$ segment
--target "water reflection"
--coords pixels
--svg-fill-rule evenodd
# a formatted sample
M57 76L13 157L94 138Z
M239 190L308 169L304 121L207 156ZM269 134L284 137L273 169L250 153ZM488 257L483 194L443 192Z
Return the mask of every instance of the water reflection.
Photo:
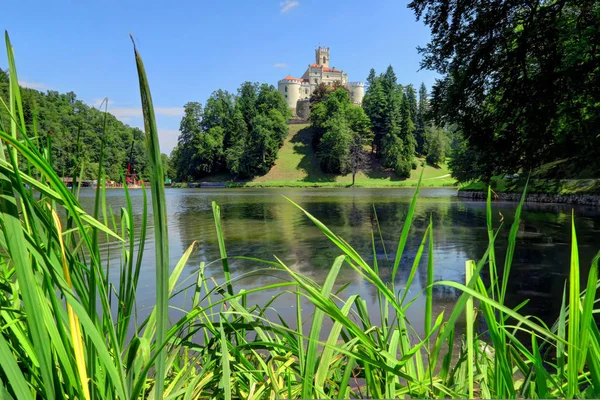
M210 202L215 201L222 207L223 227L229 256L254 257L273 261L276 256L292 269L320 283L324 280L334 259L341 253L299 209L282 196L289 197L347 241L371 264L376 256L382 278L389 282L397 244L413 191L409 189L245 189L235 190L169 189L167 193L167 205L170 253L172 267L192 242L199 243L182 278L195 274L201 262L211 262L218 259L219 254ZM582 280L587 279L587 268L598 247L597 237L600 230L600 212L597 208L563 205L525 204L511 274L507 303L514 306L526 299L530 300L525 312L533 313L549 322L555 318L561 301L563 286L568 274L570 251L570 214L574 207L582 267ZM422 189L415 213L414 220L395 284L399 287L406 283L417 249L431 219L434 227L435 280L451 280L464 282L464 264L467 259L479 259L485 252L488 244L485 217L485 203L457 199L453 189ZM153 234L150 228L140 284L138 299L142 305L151 305L154 300L154 251ZM345 293L361 295L372 308L376 306L376 290L349 266L345 266L339 276L337 287L350 283ZM500 269L504 263L506 241L515 207L514 203L498 202L493 205L495 226L504 225L498 239L497 256ZM435 308L441 310L454 304L459 294L452 288L436 286L434 290ZM282 274L253 274L237 283L237 288L248 288L278 281ZM234 276L266 267L258 262L232 258L231 266ZM286 319L293 321L293 296L287 295L278 299L274 305ZM417 296L426 281L426 250L410 291ZM410 313L414 326L422 326L424 302L420 299L414 303ZM107 203L115 210L126 205L121 190L110 190ZM135 217L139 227L142 210L142 191L131 190ZM218 280L223 278L219 262L207 265L207 272ZM93 191L83 190L82 204L88 209L93 206ZM253 297L260 304L264 304L274 293L261 293ZM183 295L175 305L186 307ZM375 239L375 256L371 237L372 231ZM377 232L378 220L382 236ZM489 279L484 268L484 279ZM111 251L117 257L119 251Z

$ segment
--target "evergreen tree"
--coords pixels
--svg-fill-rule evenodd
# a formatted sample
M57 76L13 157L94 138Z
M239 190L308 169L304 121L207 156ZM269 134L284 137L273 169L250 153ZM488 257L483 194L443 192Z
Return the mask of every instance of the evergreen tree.
M386 131L386 114L388 111L388 101L391 100L387 97L383 87L382 80L378 76L369 87L363 99L363 107L371 122L371 127L374 137L372 150L377 150L378 155L380 152L382 139Z
M375 82L376 78L376 73L374 69L375 68L371 68L369 74L367 78L367 83L368 87L372 86Z
M425 154L425 127L428 109L428 99L427 90L425 84L421 83L419 90L419 95L415 130L416 150L417 154Z

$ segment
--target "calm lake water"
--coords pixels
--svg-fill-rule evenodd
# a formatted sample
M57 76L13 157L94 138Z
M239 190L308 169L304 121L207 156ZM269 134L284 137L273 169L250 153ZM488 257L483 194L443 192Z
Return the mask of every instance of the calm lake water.
M192 283L202 261L210 263L205 270L219 282L223 280L218 248L210 202L215 201L221 206L223 227L229 256L247 256L273 261L276 256L293 269L322 284L334 260L341 253L306 216L283 196L292 199L352 245L369 263L373 261L371 234L376 228L375 209L378 217L387 254L393 257L414 189L166 189L171 267L175 266L179 258L192 242L198 241L197 249L182 276ZM526 299L530 301L524 312L535 314L550 322L556 318L569 268L571 232L571 210L574 210L582 265L582 279L587 279L588 266L600 246L600 208L566 205L530 203L525 206L512 268L507 303L513 307ZM397 287L401 288L406 281L417 249L431 216L434 226L435 280L450 280L464 282L465 260L478 259L484 254L488 244L485 220L485 203L458 199L454 189L421 189L412 229L397 278ZM138 304L143 311L153 305L155 284L153 236L151 230L148 238L138 294ZM345 294L359 294L372 307L376 307L376 291L349 266L344 266L336 285L349 284ZM508 235L516 203L497 202L493 204L495 226L504 221L497 248L499 260L503 260ZM235 283L235 291L281 281L282 274L265 273L256 274ZM452 306L460 293L450 288L436 287L434 291L436 312ZM273 307L293 325L295 310L293 296L285 293L274 302ZM255 261L232 259L231 263L232 275L236 276L261 269L265 266ZM108 190L108 203L116 212L126 204L122 190ZM414 326L422 326L424 302L421 297L411 308L409 315ZM390 270L381 241L377 240L377 257L384 279L390 279ZM410 291L417 295L426 279L426 250L420 268ZM131 190L135 216L139 226L142 210L142 190ZM92 209L94 190L83 190L81 201L85 208ZM264 305L276 292L254 295L249 301ZM181 294L171 304L184 308L189 302L189 295ZM119 247L107 244L103 250L113 257L118 257ZM110 272L115 279L118 271Z

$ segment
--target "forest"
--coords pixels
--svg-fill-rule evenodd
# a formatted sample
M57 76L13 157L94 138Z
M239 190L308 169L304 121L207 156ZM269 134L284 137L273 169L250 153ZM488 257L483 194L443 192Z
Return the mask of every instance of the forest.
M33 89L21 88L23 115L28 132L36 133L32 137L39 149L51 148L53 168L62 177L78 177L82 171L82 179L97 179L100 150L104 140L104 170L107 179L119 181L127 170L127 165L131 160L132 172L143 177L147 171L147 161L144 133L139 129L124 124L111 114L87 105L72 92L65 93L49 90L45 93ZM0 68L0 97L8 99L9 83L9 74ZM11 120L6 109L0 106L0 126L8 132Z

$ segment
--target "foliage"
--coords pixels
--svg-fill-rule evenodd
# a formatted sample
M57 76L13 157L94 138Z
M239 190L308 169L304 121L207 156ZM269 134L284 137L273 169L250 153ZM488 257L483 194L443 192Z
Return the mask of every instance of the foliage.
M417 108L416 95L411 85L404 88L397 83L397 79L393 69L390 65L385 73L375 77L375 70L371 71L368 80L370 84L363 101L363 105L365 112L371 121L374 138L373 143L378 156L384 166L392 168L402 177L409 177L415 150L415 141L414 136L415 124L413 120ZM415 109L414 114L411 115L411 108Z
M93 179L98 176L99 149L103 139L106 144L106 151L104 155L106 163L104 172L109 180L121 181L121 174L124 174L130 161L133 172L142 177L147 173L147 159L143 132L139 129L127 126L110 114L105 114L99 109L89 106L77 98L76 93L70 92L61 94L57 91L49 90L45 93L27 88L20 88L22 99L23 116L27 129L38 137L34 140L40 148L46 146L47 142L51 142L52 164L61 177L78 177L80 169L83 165L83 179ZM0 68L0 97L5 99L9 97L9 75ZM10 125L9 113L0 106L0 126L7 130Z
M473 0L458 1L440 0L413 0L409 7L431 28L432 38L428 45L421 49L423 56L422 67L434 70L443 75L432 89L432 111L438 123L457 125L466 141L471 156L460 158L469 163L458 166L459 159L453 160L459 180L479 178L485 179L505 173L527 172L544 163L582 154L594 160L600 147L600 92L597 88L600 82L599 58L597 52L600 34L600 2L587 0L581 1L572 0L544 2L512 1L501 5Z
M443 128L432 126L427 126L425 131L426 141L425 149L427 153L426 158L427 163L433 165L437 165L444 163L447 149L448 146L446 132Z
M427 89L424 83L421 83L419 90L419 97L416 117L415 124L415 133L414 133L416 145L416 152L419 154L425 154L425 148L426 136L425 127L428 121L429 103L428 98Z
M240 86L237 97L223 90L216 90L207 101L203 111L199 102L188 103L184 108L186 112L182 120L178 145L172 155L178 180L194 180L207 175L212 175L226 170L239 176L250 177L266 173L271 167L277 157L277 152L287 134L287 120L290 116L290 112L282 95L271 85L246 82Z
M369 119L362 108L352 104L348 92L344 90L336 89L322 102L315 104L311 111L310 119L317 132L314 139L317 147L321 167L325 172L345 174L353 170L351 150L356 140L368 145L372 139Z

